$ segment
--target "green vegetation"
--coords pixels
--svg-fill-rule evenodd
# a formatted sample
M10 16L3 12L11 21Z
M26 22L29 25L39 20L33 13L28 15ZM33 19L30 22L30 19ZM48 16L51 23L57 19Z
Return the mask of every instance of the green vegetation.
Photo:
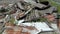
M11 17L9 22L13 24L14 24L15 20L15 18L13 17Z
M56 2L52 0L53 1L49 0L48 0L51 4L52 6L56 6L58 11L59 14L60 12L60 4L59 4Z
M60 12L60 3L58 3L52 0L40 0L40 2L47 1L49 1L50 2L52 6L56 6L59 14Z
M40 20L40 22L44 22L48 20L45 18L41 17Z

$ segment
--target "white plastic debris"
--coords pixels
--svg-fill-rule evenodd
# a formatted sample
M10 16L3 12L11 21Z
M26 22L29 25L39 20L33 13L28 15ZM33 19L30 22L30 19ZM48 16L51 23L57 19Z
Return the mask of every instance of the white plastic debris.
M19 24L25 21L24 19L23 19L21 20L19 20L17 25L21 25Z
M55 30L57 30L58 29L57 24L53 24L52 22L51 27Z
M48 28L50 27L44 22L31 22L33 23L28 22L26 23L21 23L28 26L33 26L34 25L39 31L40 33L41 29L43 31L53 31L53 29L52 28Z
M42 31L53 31L53 29L49 28L49 26L44 22L40 22L42 23L37 22L36 24L35 22L35 26L40 32L40 28Z

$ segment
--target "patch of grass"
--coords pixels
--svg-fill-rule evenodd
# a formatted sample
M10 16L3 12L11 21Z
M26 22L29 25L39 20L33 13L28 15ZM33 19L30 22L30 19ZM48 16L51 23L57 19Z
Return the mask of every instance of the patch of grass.
M59 4L56 2L52 0L40 0L40 2L44 1L48 1L52 4L50 5L57 7L58 13L60 13L60 2Z
M60 13L60 4L59 4L56 2L49 0L48 0L51 4L53 6L57 7L58 13Z

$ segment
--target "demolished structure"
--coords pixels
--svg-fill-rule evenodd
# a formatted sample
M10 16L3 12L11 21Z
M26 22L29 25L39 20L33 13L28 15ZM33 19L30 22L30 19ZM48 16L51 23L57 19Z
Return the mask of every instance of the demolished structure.
M2 23L3 22L4 24L3 26L11 26L14 27L14 29L17 23L19 24L24 22L40 21L40 20L43 20L42 22L45 22L46 21L48 16L49 16L48 20L50 20L50 21L54 21L56 17L55 16L57 16L57 15L55 15L57 11L57 8L53 6L50 5L50 3L47 1L46 2L40 2L36 0L21 0L15 3L4 5L3 6L2 5L0 6L0 21ZM31 34L29 32L25 32L26 34ZM23 28L23 26L22 27L21 26L20 27L18 27L18 30L20 27ZM6 29L10 31L9 28ZM53 20L50 20L51 17ZM20 21L20 23L17 22L17 21ZM13 28L10 30L13 31ZM21 33L21 31L18 32L18 33ZM29 28L30 26L28 26L26 28L28 27ZM12 33L9 33L9 34L12 34ZM43 18L43 19L40 19ZM31 28L32 28L32 25ZM8 31L5 31L8 32ZM47 16L47 15L49 15ZM44 19L46 19L44 20ZM23 34L25 34L23 33ZM47 4L46 3L47 3ZM46 17L47 16L47 17ZM45 17L46 17L46 18ZM14 25L13 25L14 24ZM24 26L25 27L25 26ZM20 29L21 30L21 29Z

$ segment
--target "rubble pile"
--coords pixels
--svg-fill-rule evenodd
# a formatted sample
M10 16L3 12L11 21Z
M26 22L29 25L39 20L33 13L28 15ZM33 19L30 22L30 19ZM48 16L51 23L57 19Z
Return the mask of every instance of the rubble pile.
M39 32L36 28L35 26L29 26L22 24L21 24L17 26L14 24L10 23L6 23L4 29L5 27L5 29L2 34L35 34L33 33L37 34ZM32 31L32 32L31 33L31 31Z
M20 0L20 1L18 1L19 2L13 3L13 4L8 4L9 5L4 7L3 5L1 8L3 8L3 10L0 11L3 15L5 14L5 15L9 15L9 14L13 16L16 16L16 18L17 20L24 19L25 21L32 21L33 20L39 19L43 15L47 13L52 13L53 12L56 11L56 8L50 5L50 3L48 1L45 1L45 2L40 2L35 0ZM5 10L4 12L3 10ZM6 10L7 9L7 10ZM7 11L8 10L8 11ZM5 12L6 11L6 12Z
M4 25L6 29L4 30L3 34L33 34L31 32L32 30L36 33L34 30L38 30L33 26L26 26L24 25L25 26L22 25L21 27L20 23L26 22L39 21L43 21L41 22L48 21L54 21L55 20L55 16L57 15L55 15L57 11L56 7L49 5L51 4L47 1L41 2L38 0L39 1L35 0L21 0L15 3L9 4L4 5L6 4L0 6L0 22L3 23L3 27ZM19 22L19 23L18 24L18 22ZM20 26L17 26L18 25ZM16 28L16 29L15 30L15 28ZM20 29L20 30L19 31L19 29ZM25 31L26 30L28 31ZM23 32L24 31L26 32Z

